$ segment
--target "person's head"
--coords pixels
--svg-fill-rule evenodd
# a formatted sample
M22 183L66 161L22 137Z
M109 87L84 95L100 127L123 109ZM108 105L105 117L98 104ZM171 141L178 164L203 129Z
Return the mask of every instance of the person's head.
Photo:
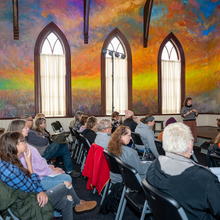
M112 129L111 121L108 119L102 119L98 122L98 126L97 127L99 132L107 133L110 134Z
M108 151L114 154L119 157L120 156L122 155L121 145L128 145L131 139L131 131L129 127L127 126L121 125L123 126L119 126L112 135L108 145Z
M95 130L96 130L97 126L97 119L93 116L89 117L87 120L86 129Z
M187 97L184 101L183 106L188 106L192 105L192 98L191 97Z
M166 121L165 127L169 125L170 124L178 122L174 119L176 118L171 117Z
M84 126L85 126L89 117L89 116L86 115L82 115L80 121L81 125Z
M45 118L45 115L43 113L39 113L35 116L34 121L36 127L36 120L39 118Z
M128 118L133 118L134 116L134 112L129 110L125 110L125 116L126 120Z
M28 136L28 133L29 129L27 125L27 121L26 121L23 119L16 119L12 120L9 124L7 131L18 131L22 133L24 137Z
M111 118L113 119L118 120L119 116L119 112L115 111L113 112L112 113Z
M46 119L42 117L41 117L37 118L37 120L35 122L35 130L40 132L44 132L44 130L46 127Z
M153 127L155 123L155 118L151 115L146 115L145 117L140 119L141 122L148 125L148 126Z
M178 122L179 123L173 123L169 125L166 127L165 128L163 132L163 148L166 152L170 152L180 154L185 156L189 158L191 156L193 149L193 137L190 128L186 125L182 123Z
M18 166L26 175L30 177L31 175L29 171L25 169L18 159L21 154L27 151L26 141L25 140L22 133L18 131L16 131L12 132L10 131L3 134L0 139L0 147L1 145L0 152L0 158L5 161L8 162L12 163L14 165Z
M32 128L33 124L33 119L31 115L25 114L26 115L22 115L21 118L22 119L26 120L27 124L27 126L29 129Z
M80 121L81 116L82 118L83 112L81 111L77 111L75 114L75 119L79 121Z

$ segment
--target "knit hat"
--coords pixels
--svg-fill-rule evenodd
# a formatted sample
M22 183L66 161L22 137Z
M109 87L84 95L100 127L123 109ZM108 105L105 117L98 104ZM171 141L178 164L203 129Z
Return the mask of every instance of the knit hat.
M134 112L130 110L125 110L125 118L129 118L129 117L133 116L134 122L135 120L138 124L138 118L134 116Z
M169 125L170 124L178 122L175 120L176 119L172 117L170 118L166 121L165 127Z

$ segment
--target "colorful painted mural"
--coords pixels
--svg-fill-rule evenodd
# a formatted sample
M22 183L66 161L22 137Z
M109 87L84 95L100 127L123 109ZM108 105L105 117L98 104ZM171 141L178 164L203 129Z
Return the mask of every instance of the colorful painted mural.
M101 115L101 80L100 65L101 49L105 39L112 30L117 26L130 43L132 54L132 66L133 76L132 81L133 109L136 114L144 114L148 112L157 113L158 105L157 59L159 48L163 40L172 31L180 42L184 50L186 61L186 96L192 96L195 104L200 112L211 113L220 113L220 36L220 4L218 0L154 0L150 25L148 47L143 49L143 8L146 0L91 0L90 7L89 30L89 45L83 44L83 0L37 0L19 1L19 22L20 40L13 40L12 0L0 1L0 28L1 32L0 45L0 118L15 117L27 113L34 115L35 100L34 95L34 50L36 39L43 28L52 21L61 29L67 38L71 49L71 75L72 97L72 112L79 110L91 115Z

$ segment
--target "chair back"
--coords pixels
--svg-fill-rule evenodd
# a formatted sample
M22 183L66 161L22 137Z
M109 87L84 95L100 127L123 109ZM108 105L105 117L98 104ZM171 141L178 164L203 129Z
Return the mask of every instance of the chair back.
M64 128L63 127L60 122L61 121L56 121L56 122L59 127L60 132L65 132Z
M155 144L158 152L160 156L161 155L165 155L165 152L163 148L162 147L162 141L158 140L155 140Z
M75 134L77 140L80 145L82 143L81 139L80 134L79 132L72 128Z
M141 138L140 134L133 132L131 132L132 139L135 145L144 145L144 144Z
M72 138L75 138L76 136L74 129L71 127L69 127L69 128Z
M220 156L219 156L216 154L210 154L210 159L212 163L212 166L215 167L220 167Z
M51 125L54 132L58 132L57 131L59 132L60 131L60 127L58 123L57 125L57 122L52 122Z
M87 138L86 138L81 134L79 134L80 137L83 144L83 148L88 152L91 146Z
M109 150L104 149L104 151L103 152L107 161L109 169L112 173L119 174L121 174L121 172L118 165L117 160L116 162L117 157L113 154L108 151Z
M141 183L141 179L136 169L128 164L124 162L118 158L116 158L116 160L117 162L122 176L123 182L127 189L131 190L129 191L143 192L142 186Z
M169 219L182 220L188 220L184 210L176 200L169 196L165 193L157 189L152 186L144 179L143 181L142 179L142 185L145 193L148 199L148 203L156 220L165 220Z

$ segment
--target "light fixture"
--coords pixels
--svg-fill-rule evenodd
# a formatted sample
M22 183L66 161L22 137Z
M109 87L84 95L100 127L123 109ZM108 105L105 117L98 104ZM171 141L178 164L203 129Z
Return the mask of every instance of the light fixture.
M121 55L117 52L115 52L115 57L119 57Z
M125 54L121 54L121 58L124 59L126 58Z
M109 51L109 54L112 58L113 56L113 51Z
M107 54L107 49L104 49L103 47L102 52L104 55Z

